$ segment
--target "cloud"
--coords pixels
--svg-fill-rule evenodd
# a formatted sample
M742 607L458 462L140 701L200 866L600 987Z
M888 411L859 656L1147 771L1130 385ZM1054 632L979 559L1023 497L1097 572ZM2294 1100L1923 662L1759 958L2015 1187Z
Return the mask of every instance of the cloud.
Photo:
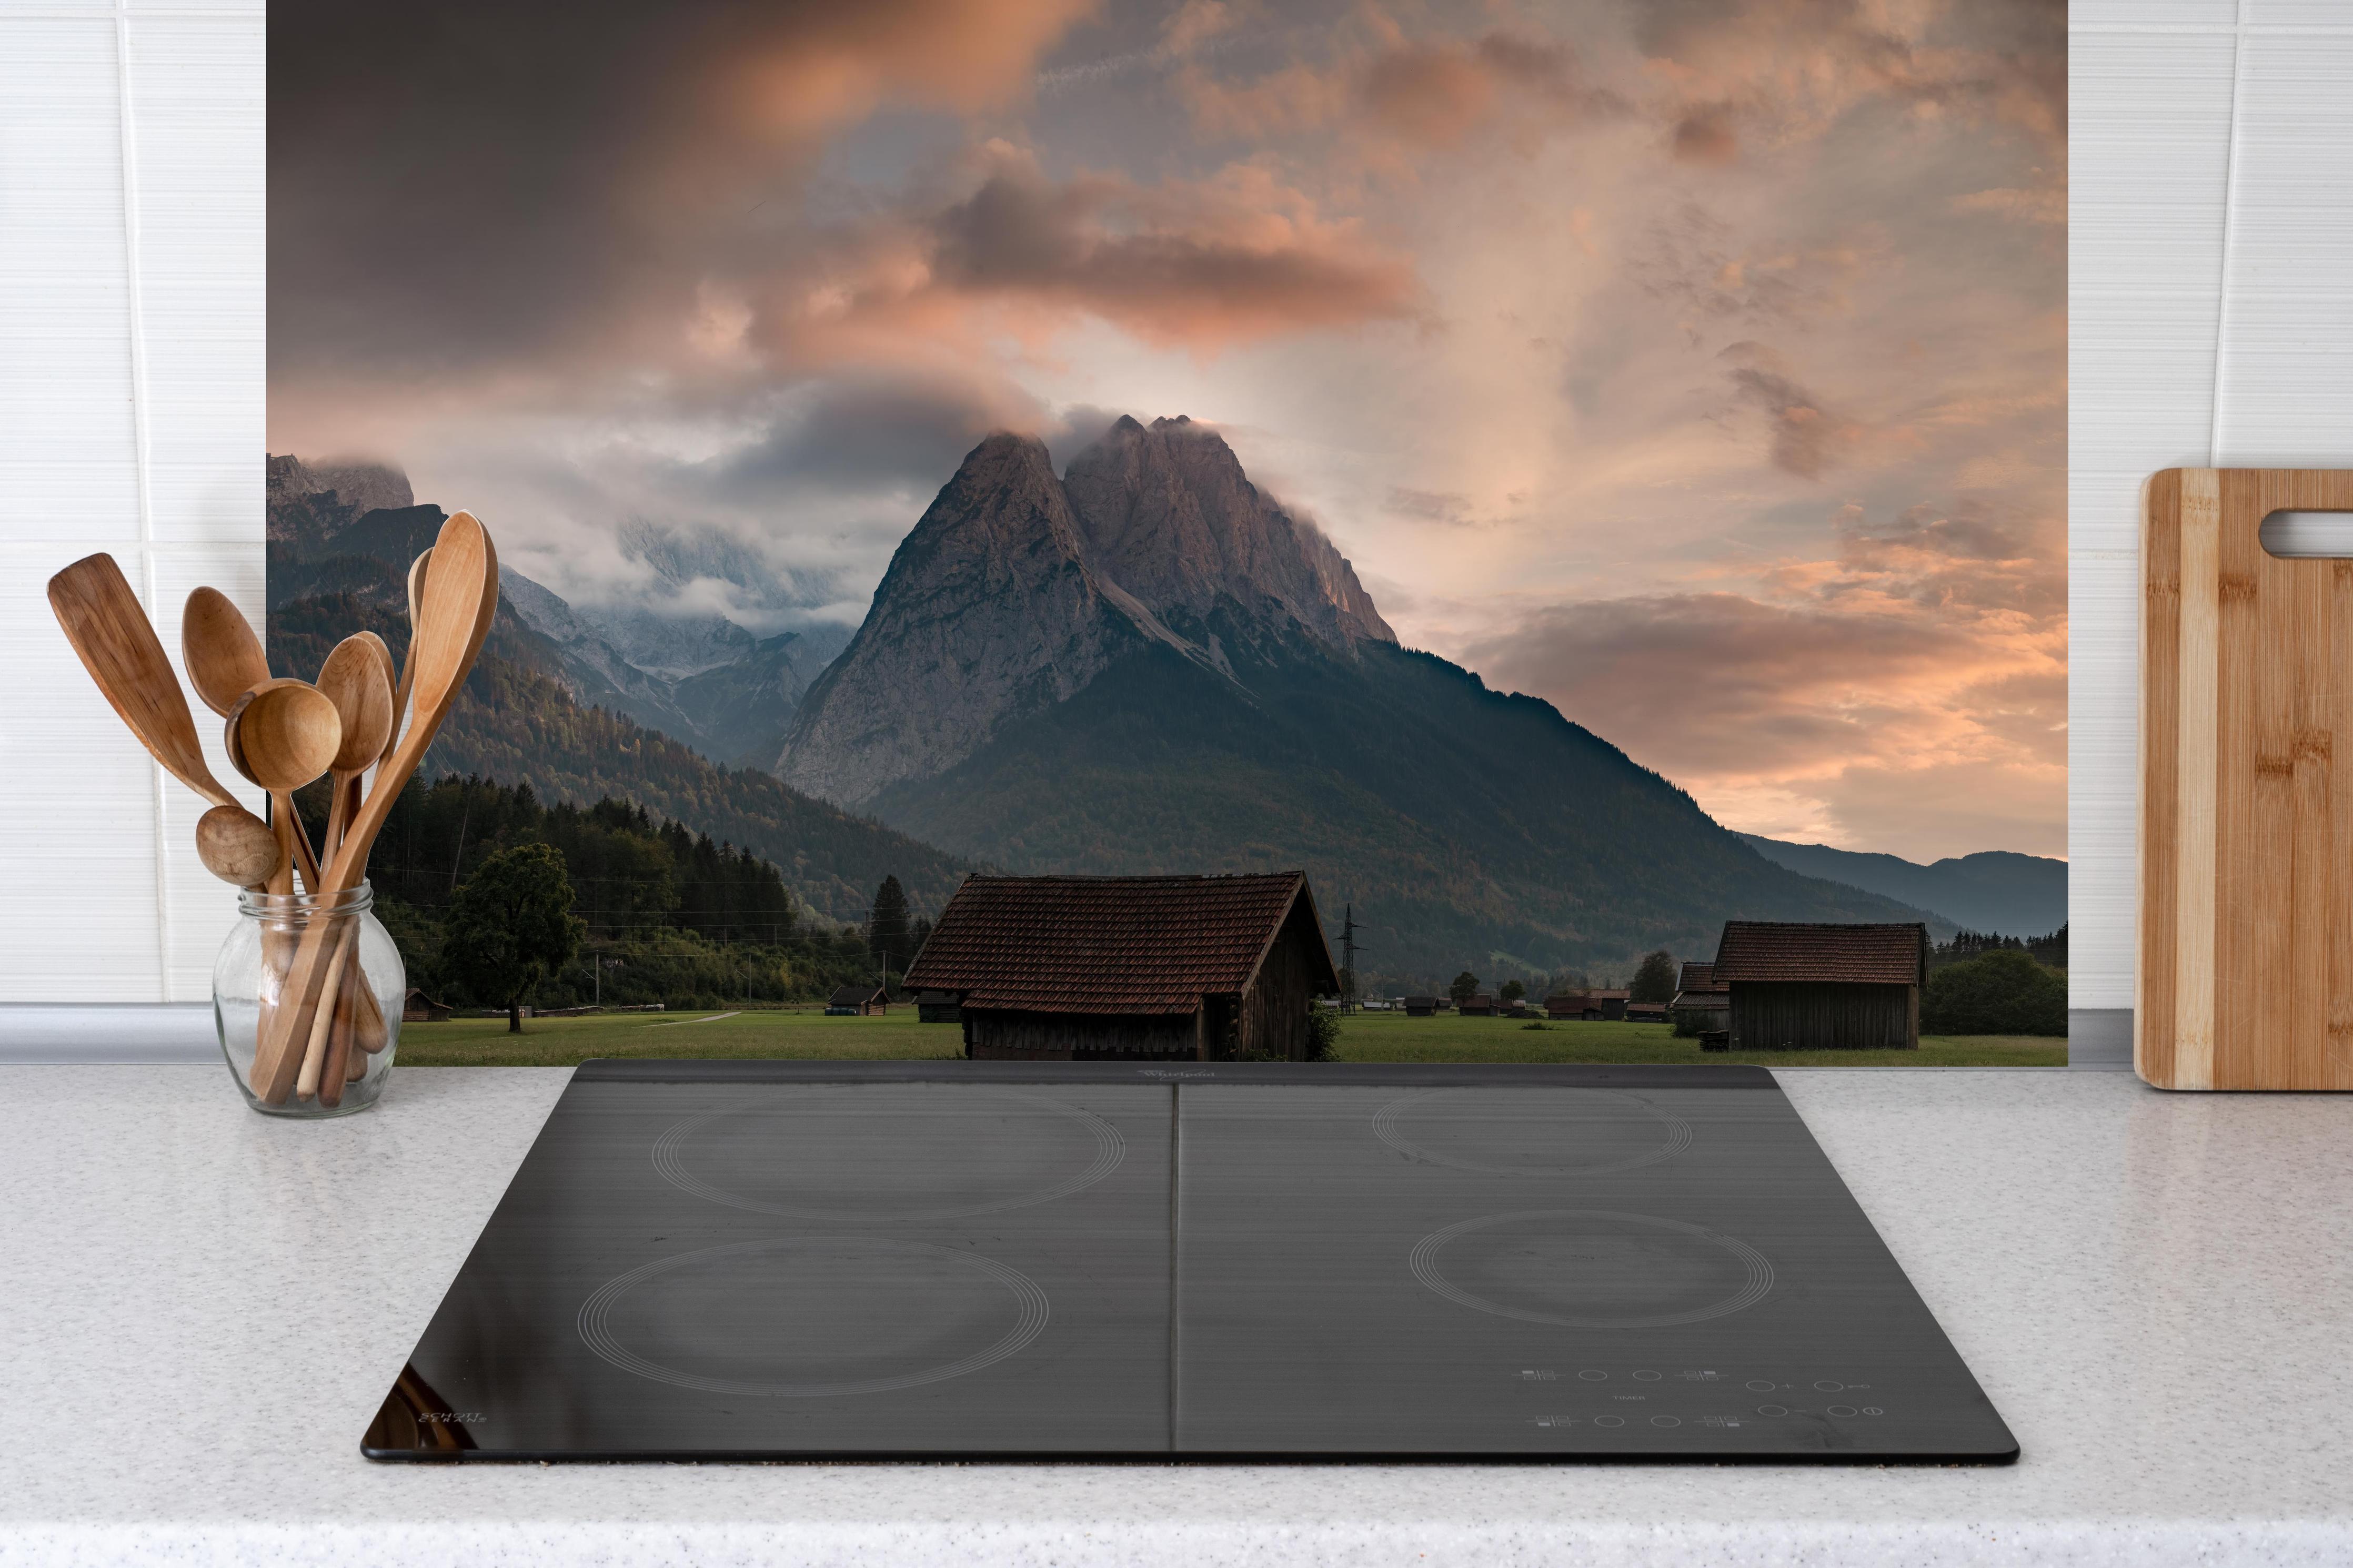
M583 364L664 352L712 259L796 205L827 134L887 104L975 113L1027 94L1036 57L1093 6L1093 0L872 0L744 6L728 0L675 0L655 16L625 0L582 0L554 16L524 4L410 0L397 6L343 2L285 7L269 25L270 357L274 387L377 386L391 379L448 383L481 369L560 386Z
M1635 43L1651 59L1654 73L1683 102L1769 146L1811 135L1862 103L1882 100L1928 120L1947 115L2022 130L2055 156L2064 156L2065 7L2047 0L1951 0L1898 8L1856 0L1648 0L1635 10Z
M1862 438L1862 426L1825 411L1820 398L1778 372L1754 365L1737 365L1728 373L1738 400L1765 413L1771 438L1771 460L1778 468L1807 479L1820 479L1824 469L1842 458Z
M1210 136L1257 141L1343 125L1415 149L1454 149L1482 130L1502 129L1524 141L1542 129L1588 123L1631 112L1624 96L1586 80L1575 52L1557 41L1496 29L1473 38L1408 39L1392 26L1376 27L1378 44L1342 50L1329 62L1297 62L1240 82L1227 82L1197 65L1181 71L1176 83L1198 129Z
M897 382L871 375L818 384L797 396L759 437L699 466L701 474L717 493L732 500L757 502L817 486L841 490L921 490L928 496L978 439L994 429L1042 423L1042 406L1014 410L982 389L964 385Z
M1927 858L1998 845L2050 853L2063 847L2063 817L2054 837L2049 799L2064 784L2064 625L1993 628L1929 614L1905 603L1774 602L1736 593L1693 593L1577 603L1542 609L1469 652L1492 686L1531 691L1690 790L1729 826L1777 836L1799 833L1841 844ZM1917 791L1965 778L1958 811Z
M1731 122L1730 106L1723 104L1696 105L1686 110L1674 124L1672 134L1673 155L1681 163L1720 166L1733 163L1738 155L1738 139Z
M1355 223L1324 217L1314 200L1257 164L1231 164L1209 179L1143 184L1116 174L1050 180L1024 150L997 142L979 151L972 189L932 210L892 215L835 237L821 262L767 279L750 331L780 360L820 363L855 356L929 356L945 333L965 342L1010 331L1039 344L1084 318L1107 322L1150 344L1203 353L1274 336L1412 317L1420 306L1420 287L1409 262L1366 241Z

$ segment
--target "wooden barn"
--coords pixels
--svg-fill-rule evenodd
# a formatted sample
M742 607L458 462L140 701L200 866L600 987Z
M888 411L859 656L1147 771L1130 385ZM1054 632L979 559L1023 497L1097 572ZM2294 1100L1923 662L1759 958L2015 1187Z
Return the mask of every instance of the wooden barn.
M451 1009L448 1005L434 1000L420 989L412 989L406 994L402 1015L403 1023L448 1021L451 1015Z
M829 998L826 1011L828 1016L863 1016L887 1014L889 1005L888 992L879 984L868 984L838 988Z
M1598 1021L1623 1021L1627 1016L1628 990L1587 988L1547 995L1545 1007L1548 1016L1555 1019Z
M1725 928L1710 978L1728 990L1729 1046L1734 1050L1917 1048L1920 998L1926 975L1928 940L1924 924L1844 924L1728 921Z
M1704 1032L1727 1027L1725 1019L1729 1007L1729 992L1714 979L1714 964L1687 962L1682 963L1677 994L1669 1005L1671 1016L1680 1019L1689 1017L1691 1026Z
M1307 1058L1313 999L1338 994L1339 982L1303 871L1258 875L1127 877L971 877L955 895L905 981L910 987L952 994L958 1004L967 1054L975 1058L1075 1060Z
M1408 996L1402 999L1404 1010L1409 1016L1431 1016L1437 1009L1437 999L1430 996Z
M1459 1005L1460 1015L1466 1016L1491 1016L1495 1010L1493 997L1485 994L1474 994L1461 999Z
M1626 1005L1624 1017L1630 1022L1664 1023L1668 1021L1669 1002L1637 1002L1630 1000Z
M918 1021L922 1023L961 1023L961 1012L957 997L952 993L937 991L924 991L917 994Z

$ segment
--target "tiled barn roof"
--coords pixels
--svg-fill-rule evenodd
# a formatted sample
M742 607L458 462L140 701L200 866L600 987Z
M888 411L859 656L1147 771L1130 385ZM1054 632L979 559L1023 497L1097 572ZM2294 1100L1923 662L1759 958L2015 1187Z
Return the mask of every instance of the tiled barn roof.
M1924 984L1927 943L1926 927L1915 923L1862 924L1793 923L1734 921L1725 926L1712 975L1715 984L1765 982L1821 982L1915 984Z
M905 982L910 986L962 992L966 1008L1089 1015L1192 1014L1204 994L1239 994L1248 984L1296 900L1304 900L1312 921L1313 902L1303 871L1257 875L1139 877L971 877L951 900ZM1339 982L1317 925L1312 989L1335 993Z

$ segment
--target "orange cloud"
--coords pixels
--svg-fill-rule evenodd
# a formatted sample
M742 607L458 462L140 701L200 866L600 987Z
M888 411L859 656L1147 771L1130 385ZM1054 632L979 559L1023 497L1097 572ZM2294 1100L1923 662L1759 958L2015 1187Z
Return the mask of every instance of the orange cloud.
M1234 165L1210 180L1145 185L1114 174L1050 181L1018 149L991 147L976 184L963 198L929 212L897 216L842 238L824 268L772 281L751 330L767 352L796 363L828 363L862 356L901 361L1008 331L1038 343L1082 317L1104 321L1151 344L1203 353L1271 336L1409 317L1419 309L1419 286L1410 265L1366 241L1353 224L1324 217L1313 200L1257 165Z
M745 40L718 96L747 124L796 141L866 114L884 101L901 101L970 112L1003 103L1028 91L1036 59L1075 22L1097 9L1096 0L868 0L860 4L795 8L782 24Z
M1582 79L1574 53L1563 45L1496 30L1474 39L1409 40L1385 26L1376 47L1346 53L1328 65L1295 64L1239 84L1228 84L1197 65L1187 65L1176 83L1199 131L1211 137L1261 141L1342 123L1413 148L1454 149L1478 131L1496 127L1525 132L1532 123L1570 123L1629 111L1627 100Z

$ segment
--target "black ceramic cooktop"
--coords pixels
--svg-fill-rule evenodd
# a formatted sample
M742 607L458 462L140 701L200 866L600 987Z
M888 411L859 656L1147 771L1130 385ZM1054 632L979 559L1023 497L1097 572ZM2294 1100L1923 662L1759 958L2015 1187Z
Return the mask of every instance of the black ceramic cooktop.
M608 1061L579 1068L363 1440L377 1459L789 1458L1753 1459L2007 1462L2016 1443L1772 1078L1758 1068L1396 1067Z

